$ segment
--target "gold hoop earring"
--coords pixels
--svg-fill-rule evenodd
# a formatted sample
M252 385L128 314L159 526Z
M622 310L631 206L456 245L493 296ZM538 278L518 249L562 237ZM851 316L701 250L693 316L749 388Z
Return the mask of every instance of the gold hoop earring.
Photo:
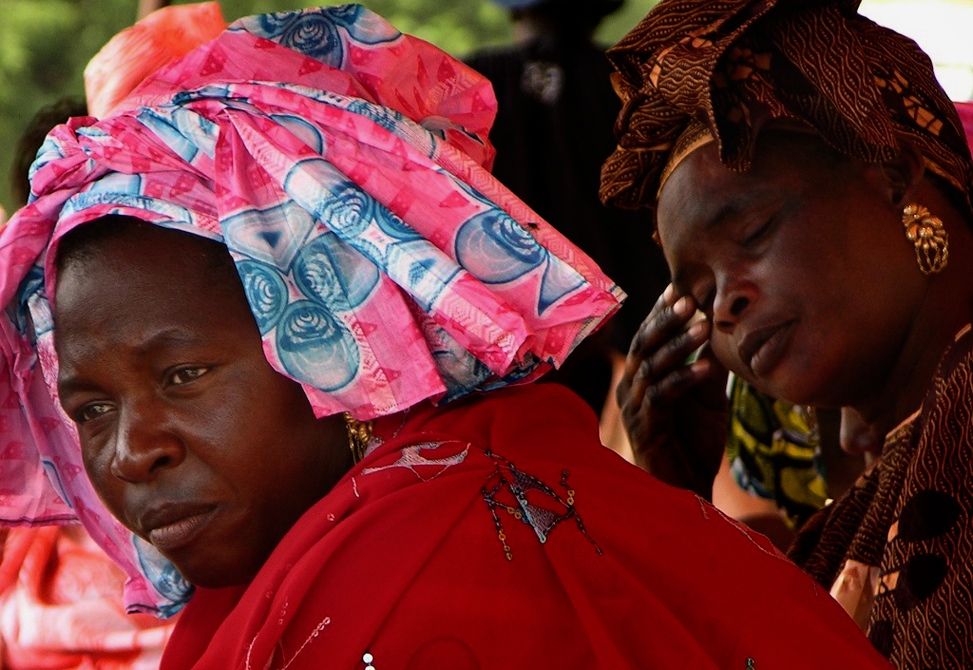
M353 418L350 413L346 412L343 415L346 425L349 441L349 445L354 464L360 462L364 456L368 445L372 437L372 433L373 421L359 421Z
M926 207L913 203L904 208L902 218L907 237L915 246L917 261L921 271L927 275L938 273L948 264L948 235L940 219L932 215Z

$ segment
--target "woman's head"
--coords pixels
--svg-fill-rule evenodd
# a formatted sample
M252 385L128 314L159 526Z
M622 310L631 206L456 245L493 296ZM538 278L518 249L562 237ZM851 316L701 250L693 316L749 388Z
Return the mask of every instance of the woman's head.
M890 395L909 388L907 402L916 402L914 385L924 386L948 339L969 315L970 282L965 278L971 224L969 197L973 166L956 110L936 83L929 61L912 42L857 15L854 0L819 0L808 2L688 2L665 0L610 53L617 70L616 84L625 104L618 123L619 147L603 167L602 196L607 202L654 212L658 235L678 289L695 297L712 318L714 351L727 366L767 393L798 403L831 406L857 404L872 418L876 404L897 404ZM942 219L952 250L949 263L930 261L906 234L906 208L917 203Z
M497 182L486 171L493 152L485 137L494 116L489 81L431 45L403 34L362 6L348 5L241 19L219 37L155 73L103 120L75 119L50 133L31 176L35 199L0 232L0 368L0 397L17 399L0 407L0 420L14 429L0 433L0 467L6 487L27 489L16 509L0 508L3 518L78 519L129 574L127 602L170 612L189 594L164 557L109 516L102 499L128 528L155 543L198 584L217 584L250 576L295 517L327 490L348 463L345 435L335 436L341 413L366 421L427 401L443 403L476 391L529 381L560 361L619 306L623 294L595 265ZM185 512L191 521L160 532L152 528ZM211 557L232 547L235 571ZM80 424L78 432L57 401L60 386L65 407ZM267 473L253 482L241 476L241 468Z
M608 55L615 67L614 84L624 104L616 125L619 145L603 166L601 196L606 203L625 208L653 210L664 169L687 136L698 136L700 129L715 138L722 163L733 170L748 170L761 132L776 122L794 123L816 133L839 153L871 163L896 160L904 143L919 148L926 169L954 187L967 206L973 181L973 165L958 113L936 80L930 60L913 41L856 13L861 0L762 0L701 1L663 0Z
M55 325L59 366L58 391L64 411L77 425L85 467L95 489L117 519L168 557L191 584L214 587L248 582L292 524L333 486L351 463L341 416L317 420L300 385L275 371L264 358L260 335L230 256L223 245L195 235L124 218L109 218L74 229L59 245Z
M901 231L902 202L917 191L914 181L922 166L906 159L895 173L838 155L812 134L768 130L760 136L750 171L730 171L721 164L714 143L700 148L680 163L662 188L657 210L658 234L678 291L692 296L711 318L713 351L728 367L772 395L803 404L839 406L883 388L927 290L928 278L917 268L915 252Z

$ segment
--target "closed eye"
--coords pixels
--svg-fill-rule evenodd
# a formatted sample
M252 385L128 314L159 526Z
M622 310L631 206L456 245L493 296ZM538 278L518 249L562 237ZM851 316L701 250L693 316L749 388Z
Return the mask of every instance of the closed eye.
M771 231L776 220L776 217L771 217L756 230L744 239L741 244L745 248L751 248L768 235Z

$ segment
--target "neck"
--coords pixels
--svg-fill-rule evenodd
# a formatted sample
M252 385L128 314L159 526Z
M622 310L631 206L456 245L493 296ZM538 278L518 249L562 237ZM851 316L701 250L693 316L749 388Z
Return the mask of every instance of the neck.
M964 216L954 216L948 224L950 253L948 265L941 273L930 277L924 298L918 309L911 329L906 337L896 364L883 382L883 387L879 393L854 407L880 435L886 434L907 419L920 408L945 350L954 342L956 334L965 326L973 322L973 237L970 231L970 221Z

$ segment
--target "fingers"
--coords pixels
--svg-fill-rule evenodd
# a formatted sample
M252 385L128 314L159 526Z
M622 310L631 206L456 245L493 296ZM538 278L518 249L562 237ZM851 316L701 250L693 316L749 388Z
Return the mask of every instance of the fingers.
M671 283L659 298L633 338L621 380L616 390L617 399L620 407L632 406L638 408L643 404L647 391L675 372L680 372L676 379L652 393L657 396L671 386L679 388L678 380L686 373L682 372L689 354L705 343L710 335L710 324L704 319L686 327L696 313L695 303L691 296L677 296Z
M702 360L689 365L681 365L664 374L658 374L652 379L637 377L633 385L645 384L639 398L642 411L647 411L669 408L681 398L687 391L701 382L709 378L712 368L712 363L708 360ZM632 399L633 405L636 398L634 393Z
M646 351L654 350L680 330L694 314L696 306L692 296L677 296L671 283L656 302L634 336L628 353L643 359Z
M631 355L629 363L633 363L632 386L638 389L644 384L657 384L670 374L682 371L686 366L688 356L705 345L709 338L711 327L709 321L701 320L693 324L687 329L673 332L668 339L662 340L655 349L645 348L637 355Z
M706 342L709 334L709 323L702 321L691 326L688 330L679 332L671 339L665 342L656 350L651 352L647 351L642 352L644 357L636 369L632 381L633 387L656 384L660 382L668 376L684 369L687 356Z
M722 393L726 386L725 372L720 365L707 357L688 365L666 359L663 373L652 364L654 359L650 358L643 362L627 385L620 384L616 391L617 399L625 424L630 427L643 423L651 423L663 417L659 413L671 413L673 407L691 389L704 382L712 383L716 391ZM700 334L684 334L694 345L699 337L706 338L709 326L700 322ZM718 377L722 371L722 380Z
M711 341L707 340L700 348L696 358L696 362L706 363L707 371L707 375L717 379L722 379L724 383L729 373L728 368L719 361L713 350Z

